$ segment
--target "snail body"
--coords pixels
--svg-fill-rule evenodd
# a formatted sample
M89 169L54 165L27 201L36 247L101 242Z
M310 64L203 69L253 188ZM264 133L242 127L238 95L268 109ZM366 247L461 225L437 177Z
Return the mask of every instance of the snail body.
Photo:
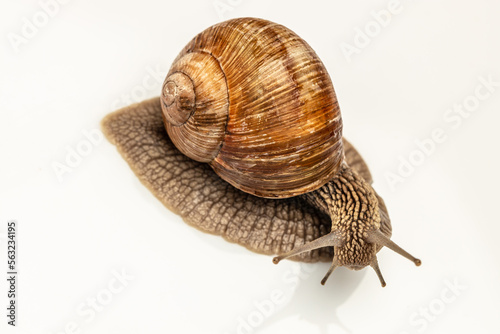
M158 126L160 117L170 139L161 139L164 165L153 168L137 157L137 145L128 147L131 134L119 134L120 122L130 125L129 119L137 117L137 112L124 111L108 116L103 122L103 130L107 137L118 146L135 172L165 205L180 213L187 221L204 230L220 234L253 250L269 254L281 254L273 259L274 264L287 257L304 260L304 254L316 254L313 260L328 259L332 264L324 279L322 285L337 266L358 270L368 265L374 267L383 287L385 283L378 266L376 254L384 245L420 265L419 261L390 240L392 229L384 202L371 187L371 176L366 165L355 149L342 138L342 121L332 82L323 64L309 45L286 27L262 19L242 18L219 23L198 34L177 56L163 84L160 99L133 108L147 108L143 120ZM193 169L186 177L189 194L184 199L192 210L185 214L179 199L183 190L171 193L166 187L166 180L174 180L168 164L173 162ZM223 205L224 212L203 209L211 191L224 188L223 197L209 200L212 206ZM200 178L207 173L206 164L220 177ZM207 219L216 226L225 225L224 231L208 227ZM145 135L135 129L133 140L137 141ZM288 214L278 214L277 206L288 210ZM238 232L232 235L229 226L236 226ZM317 251L333 248L333 252L321 253ZM197 182L192 183L193 174L198 175ZM156 130L150 137L162 135ZM158 155L142 148L149 155ZM167 150L168 140L173 143Z

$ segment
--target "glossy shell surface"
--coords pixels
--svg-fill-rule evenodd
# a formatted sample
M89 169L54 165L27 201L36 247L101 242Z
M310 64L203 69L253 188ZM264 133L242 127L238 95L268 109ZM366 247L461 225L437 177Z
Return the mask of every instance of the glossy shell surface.
M164 123L170 137L179 150L194 160L207 162L220 177L239 189L254 195L271 198L283 198L297 195L317 189L333 177L338 171L343 158L341 115L331 80L324 66L316 54L306 42L286 27L261 19L243 18L224 22L211 27L196 36L178 55L164 83L161 97Z

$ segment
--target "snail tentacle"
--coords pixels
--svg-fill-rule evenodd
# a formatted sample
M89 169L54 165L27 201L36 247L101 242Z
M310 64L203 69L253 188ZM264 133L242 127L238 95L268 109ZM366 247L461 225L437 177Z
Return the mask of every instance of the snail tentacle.
M342 239L340 235L335 231L314 240L308 243L306 243L299 247L297 247L288 252L281 255L273 258L273 263L277 264L283 259L297 255L301 253L320 248L325 247L331 246L338 247L342 246Z
M380 281L382 287L386 287L386 283L381 272L379 267L378 262L376 255L375 255L370 265L372 267L376 273Z
M325 275L321 282L322 285L326 285L325 284L329 277L336 267L338 267L338 261L336 257L334 257L334 258L331 265L329 269Z
M421 260L413 256L403 249L398 245L384 235L378 230L374 230L366 233L365 237L368 242L374 243L378 245L384 246L390 249L408 259L412 261L417 266L421 266Z

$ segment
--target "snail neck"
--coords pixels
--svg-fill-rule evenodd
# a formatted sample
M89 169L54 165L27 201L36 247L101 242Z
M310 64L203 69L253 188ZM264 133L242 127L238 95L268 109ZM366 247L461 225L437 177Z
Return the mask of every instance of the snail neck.
M344 228L353 221L363 221L372 220L378 216L378 201L372 187L354 170L344 163L335 177L320 188L315 191L305 194L307 200L318 209L332 218L332 228ZM380 227L377 221L375 228Z
M335 256L339 266L345 266L357 270L371 264L376 251L376 244L366 242L366 234L380 228L380 217L377 197L371 186L353 169L344 164L336 176L322 187L306 195L308 202L331 217L332 224L331 232L337 236L341 245L335 248Z

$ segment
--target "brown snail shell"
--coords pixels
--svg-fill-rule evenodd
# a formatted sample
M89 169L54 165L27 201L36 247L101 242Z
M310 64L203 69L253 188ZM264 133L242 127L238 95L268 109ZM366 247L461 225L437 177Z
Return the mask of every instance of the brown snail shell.
M170 137L179 150L194 160L208 163L220 177L239 189L258 196L284 198L312 191L322 186L338 172L343 158L342 139L342 123L339 108L331 80L324 66L316 54L306 42L286 27L265 20L244 18L232 20L210 27L193 38L176 58L163 85L161 100L165 125Z

